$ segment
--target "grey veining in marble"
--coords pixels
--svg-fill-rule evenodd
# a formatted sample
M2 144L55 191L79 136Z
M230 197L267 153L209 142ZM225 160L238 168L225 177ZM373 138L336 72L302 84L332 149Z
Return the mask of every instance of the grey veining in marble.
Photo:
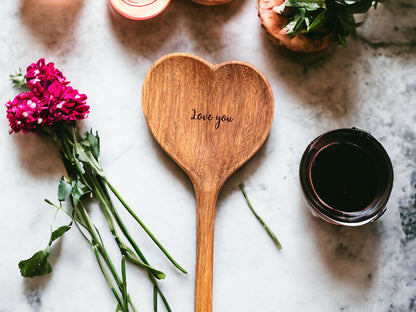
M205 7L186 0L174 0L161 15L148 21L134 22L125 20L112 11L105 0L2 0L0 6L0 99L3 104L17 94L7 76L42 57L55 62L77 89L87 94L92 110L90 117L80 125L86 129L92 127L100 133L102 145L102 163L111 181L165 246L189 272L186 277L176 272L133 223L129 225L154 265L167 273L167 277L161 284L173 311L193 311L195 251L195 201L192 186L183 172L160 150L148 131L140 106L141 86L147 70L159 57L172 52L190 52L215 63L236 59L249 62L261 70L269 80L275 96L275 118L269 138L258 154L226 183L220 194L217 207L214 266L214 311L246 311L283 312L294 311L405 312L416 311L416 2L412 0L388 0L369 12L356 40L349 39L347 47L334 47L322 52L309 55L294 54L273 44L264 31L257 16L255 0L235 0L223 6ZM57 182L66 172L51 142L31 134L10 134L2 103L0 122L0 247L2 258L0 269L0 312L115 311L116 304L102 277L91 250L75 228L52 248L51 260L54 270L52 275L26 280L19 276L18 262L46 246L55 211L43 202L43 198L56 199ZM387 211L378 222L358 228L346 228L333 226L311 216L304 201L298 182L299 160L307 144L318 135L332 129L354 126L371 132L386 148L393 162L395 181ZM142 272L129 266L129 288L140 311L152 311L152 289ZM238 187L241 180L245 183L248 194L257 211L280 239L284 248L279 252L250 212ZM95 209L92 213L99 226L104 222L99 210ZM57 225L69 222L64 215L58 215Z

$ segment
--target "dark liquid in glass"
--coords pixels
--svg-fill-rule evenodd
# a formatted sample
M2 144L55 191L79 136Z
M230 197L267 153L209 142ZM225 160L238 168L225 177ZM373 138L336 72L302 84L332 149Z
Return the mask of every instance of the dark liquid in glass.
M377 194L379 174L376 166L374 162L366 152L362 148L355 144L346 142L347 143L336 143L328 145L318 152L313 161L311 169L311 177L314 190L324 203L334 209L347 212L354 212L363 210L374 200Z

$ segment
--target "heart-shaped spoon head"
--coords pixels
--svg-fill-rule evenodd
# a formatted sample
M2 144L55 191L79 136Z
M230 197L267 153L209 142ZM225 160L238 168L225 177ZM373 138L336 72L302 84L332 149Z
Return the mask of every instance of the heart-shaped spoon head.
M202 59L188 54L178 53L168 55L158 60L151 68L147 74L143 84L142 101L143 111L150 130L160 145L183 169L189 176L194 186L197 200L197 250L195 312L212 311L212 269L215 204L218 193L225 180L257 152L268 136L272 124L274 109L273 95L269 83L261 72L248 63L236 61L213 65Z

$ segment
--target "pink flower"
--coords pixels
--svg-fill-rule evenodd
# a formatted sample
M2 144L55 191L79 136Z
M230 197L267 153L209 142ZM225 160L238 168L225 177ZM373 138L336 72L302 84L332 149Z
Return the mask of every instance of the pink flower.
M10 132L17 132L21 130L25 132L32 131L36 129L45 125L46 118L48 114L47 110L48 109L44 107L43 103L33 92L29 91L20 94L16 96L14 100L6 103L7 111L7 118L9 119L11 130Z
M19 94L13 101L9 101L6 105L7 109L7 117L10 123L11 132L17 132L21 130L25 133L31 131L35 132L42 127L51 125L62 120L68 123L75 120L87 118L90 106L86 104L87 97L85 94L81 94L70 86L60 71L54 67L53 62L46 65L44 59L40 59L36 64L34 63L29 66L27 70L26 78L30 91Z
M69 121L73 120L84 119L88 117L89 110L90 106L86 104L87 97L85 94L81 94L70 86L63 86L56 82L55 82L49 86L47 93L51 102L49 106L49 112L53 120L62 120Z
M53 62L45 64L45 59L40 58L37 63L33 63L28 66L26 75L25 76L29 89L34 92L39 93L43 93L52 83L57 82L63 85L66 85L70 83L63 75L57 68L56 69Z

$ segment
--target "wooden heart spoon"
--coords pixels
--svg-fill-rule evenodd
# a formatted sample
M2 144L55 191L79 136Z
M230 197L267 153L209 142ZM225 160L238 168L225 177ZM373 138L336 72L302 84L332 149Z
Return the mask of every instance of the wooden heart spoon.
M149 129L161 146L180 167L187 173L193 184L196 195L196 236L196 271L195 294L195 312L212 312L213 251L215 206L219 191L226 179L257 152L268 136L272 123L274 111L274 103L272 90L264 75L250 64L236 61L213 65L198 57L183 53L174 53L161 58L149 69L144 81L142 93L142 102L143 110Z

